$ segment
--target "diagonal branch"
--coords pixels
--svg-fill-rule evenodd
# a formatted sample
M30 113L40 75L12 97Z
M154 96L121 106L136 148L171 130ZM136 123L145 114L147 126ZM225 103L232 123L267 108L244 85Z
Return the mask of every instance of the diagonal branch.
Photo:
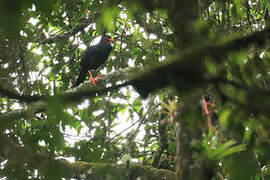
M69 90L63 93L52 96L50 95L21 95L15 91L4 88L4 86L0 84L0 95L13 99L19 100L21 102L31 103L39 101L46 101L50 100L54 98L62 100L67 103L72 103L77 102L77 103L86 98L92 97L97 95L95 94L97 94L101 95L114 90L117 90L122 87L126 86L130 84L129 82L122 83L117 85L113 85L109 87L105 87L106 82L109 82L111 83L119 81L125 81L130 77L131 77L134 72L138 72L141 68L124 68L126 69L121 69L117 71L104 75L105 81L107 81L102 85L98 87L93 87L89 88L90 86L89 82L86 82L82 85L74 89Z
M147 97L149 93L155 90L167 87L168 86L172 86L180 90L184 90L188 91L192 89L189 88L194 88L205 85L210 82L205 79L204 60L207 57L209 57L216 61L221 59L223 59L219 57L226 57L229 53L238 51L248 47L251 45L264 46L270 39L270 26L264 30L255 32L249 35L238 38L233 39L225 43L220 43L220 45L205 45L189 49L185 52L169 59L165 63L150 69L144 71L131 80L130 82L137 90L143 97Z

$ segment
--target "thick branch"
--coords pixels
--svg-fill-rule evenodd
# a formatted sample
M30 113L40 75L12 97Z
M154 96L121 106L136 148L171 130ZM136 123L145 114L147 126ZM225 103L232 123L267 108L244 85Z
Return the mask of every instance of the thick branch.
M144 71L138 75L130 81L131 83L138 91L143 97L147 97L149 93L155 90L163 88L171 85L175 87L180 90L184 90L189 91L189 88L195 88L204 85L207 81L204 75L204 66L203 61L206 57L210 57L217 61L225 57L228 53L235 52L248 47L251 45L263 46L270 38L270 28L268 27L267 29L253 33L249 35L231 40L224 44L218 45L205 45L201 47L191 48L182 54L177 55L171 59L166 61L167 63L161 65Z
M47 101L53 98L56 98L65 101L66 103L70 103L79 102L83 99L87 97L92 97L97 95L95 94L97 94L101 95L111 91L116 90L120 88L129 84L127 81L127 83L123 83L119 85L113 85L109 87L105 87L106 83L112 83L116 84L116 82L121 81L125 81L131 77L133 73L137 72L141 69L139 68L124 68L126 69L121 69L117 71L104 75L105 81L106 82L102 84L97 87L91 87L89 83L90 82L84 81L86 82L82 85L74 89L69 90L65 92L54 96L46 95L42 96L38 95L21 95L16 92L13 91L5 88L1 85L0 86L0 94L11 99L15 99L21 101L19 102L23 102L30 103L40 101Z
M131 77L133 73L139 71L141 68L126 68L104 75L105 81L103 84L99 84L99 87L90 88L90 83L86 81L85 83L78 87L74 89L69 90L63 93L53 96L41 96L37 95L33 96L24 95L20 95L16 92L10 91L0 86L0 94L9 98L18 100L22 102L31 102L27 109L17 110L0 114L0 130L3 130L8 124L12 123L16 120L23 118L28 119L26 118L34 114L47 111L49 106L54 102L61 102L62 107L66 107L69 105L73 105L82 101L83 99L88 98L95 97L97 94L100 95L116 90L129 84L128 82L117 85L112 85L112 86L105 88L106 82L114 83L115 84L119 81L124 81Z

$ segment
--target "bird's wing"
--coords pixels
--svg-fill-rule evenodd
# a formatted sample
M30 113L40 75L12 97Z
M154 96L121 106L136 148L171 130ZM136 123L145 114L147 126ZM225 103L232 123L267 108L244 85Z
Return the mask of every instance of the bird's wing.
M80 64L81 66L85 66L87 63L91 58L95 52L95 50L94 46L90 46L92 47L88 47L85 51L82 57L81 63Z

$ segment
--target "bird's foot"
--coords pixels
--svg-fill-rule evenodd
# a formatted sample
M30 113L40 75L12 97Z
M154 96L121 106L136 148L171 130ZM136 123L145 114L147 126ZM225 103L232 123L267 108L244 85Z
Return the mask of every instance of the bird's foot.
M95 85L96 87L96 83L97 79L93 78L90 78L89 80L91 85L92 83L94 87Z
M104 80L104 79L103 75L99 74L97 74L97 78L102 80L103 82Z

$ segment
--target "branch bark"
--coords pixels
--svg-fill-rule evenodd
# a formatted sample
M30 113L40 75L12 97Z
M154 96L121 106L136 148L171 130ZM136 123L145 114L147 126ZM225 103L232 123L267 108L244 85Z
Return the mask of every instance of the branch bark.
M262 31L255 32L251 34L233 39L225 43L219 43L219 45L205 45L189 49L183 53L179 53L175 56L169 59L167 59L166 63L160 65L144 71L138 74L135 78L131 79L130 83L132 84L143 97L147 97L149 93L154 91L168 86L172 86L179 90L189 92L190 88L195 89L193 88L201 87L208 83L207 78L204 73L205 69L204 61L206 57L210 57L214 61L219 61L216 63L224 63L218 60L223 59L230 53L236 52L246 48L252 45L262 46L266 44L270 39L270 27L269 27Z

